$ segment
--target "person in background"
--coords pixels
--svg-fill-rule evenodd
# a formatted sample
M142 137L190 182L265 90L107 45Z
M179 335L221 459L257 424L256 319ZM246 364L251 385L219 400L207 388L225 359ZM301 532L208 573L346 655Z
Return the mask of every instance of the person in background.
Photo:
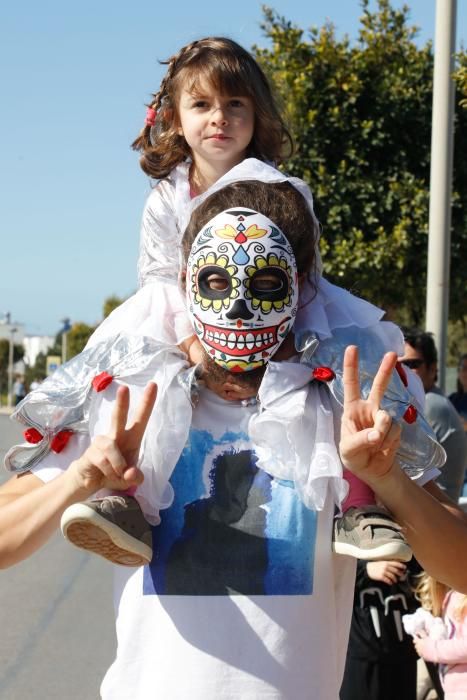
M417 700L417 656L411 638L403 629L402 616L415 610L417 606L410 579L421 570L414 558L407 564L397 561L357 562L357 570L351 626L344 676L339 700Z
M467 353L460 356L458 367L457 387L457 391L449 395L449 398L456 410L459 414L463 423L464 431L467 431Z
M421 380L425 391L425 415L432 427L439 442L446 451L447 459L438 479L439 484L450 498L457 502L462 492L467 460L467 448L463 426L460 418L452 404L436 385L438 356L432 334L416 329L404 329L405 347L404 355L400 360L417 374Z
M15 381L13 385L13 389L14 405L18 405L22 399L26 396L26 392L24 382L21 376L17 376Z

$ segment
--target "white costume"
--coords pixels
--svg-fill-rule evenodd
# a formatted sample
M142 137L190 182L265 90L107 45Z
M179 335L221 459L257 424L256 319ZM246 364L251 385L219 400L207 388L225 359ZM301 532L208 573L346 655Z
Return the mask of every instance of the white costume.
M90 437L105 431L109 422L114 387L96 395L92 390L93 379L102 372L131 385L133 403L137 401L146 382L152 378L159 386L158 398L145 439L140 465L146 477L136 495L149 522L159 523L159 511L172 503L173 494L169 479L187 438L191 415L191 390L195 373L175 345L194 332L178 283L181 236L193 209L210 194L235 181L291 182L302 194L312 211L312 196L307 184L255 159L246 159L216 182L208 191L190 201L187 162L177 166L168 178L158 183L149 197L143 215L139 272L144 287L115 310L96 330L83 353L65 365L26 398L15 411L16 418L39 432L36 443L12 448L5 461L10 471L24 471L39 462L50 451L53 438L70 428L78 433L89 432ZM343 395L341 365L343 352L347 344L356 343L360 350L362 392L365 397L384 351L391 350L403 354L403 336L394 324L380 321L383 311L326 281L321 275L319 262L312 285L306 282L301 293L294 328L297 346L303 354L290 362L269 362L259 393L259 404L251 417L249 432L258 454L258 464L276 476L294 481L305 504L312 509L323 509L329 487L337 509L345 496L348 484L342 479L342 467L336 448ZM398 454L402 464L414 479L426 472L434 477L445 456L419 410L423 405L423 393L414 373L408 372L409 387L395 373L383 405L403 425L402 444ZM310 370L325 366L333 371L326 387L311 379ZM411 410L410 423L402 418ZM309 425L305 435L303 428L304 421Z

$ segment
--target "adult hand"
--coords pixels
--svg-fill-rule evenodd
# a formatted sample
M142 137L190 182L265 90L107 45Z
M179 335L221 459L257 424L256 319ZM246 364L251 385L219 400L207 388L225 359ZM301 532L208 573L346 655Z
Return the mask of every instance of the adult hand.
M396 353L390 352L385 355L375 376L368 399L362 399L361 395L358 370L358 351L356 346L348 346L345 351L343 371L344 393L344 408L341 427L340 454L344 466L370 485L387 474L393 465L395 456L400 440L400 427L394 423L388 413L379 408L397 360Z
M114 407L112 413L110 430L107 435L96 436L81 457L71 464L68 473L77 483L79 488L84 489L91 494L102 488L107 488L115 490L124 490L139 484L143 481L143 474L136 466L142 439L155 403L158 389L154 383L149 383L146 387L140 402L136 410L133 422L127 427L129 404L129 389L126 385L118 388Z
M374 580L383 582L389 585L394 584L405 577L407 567L402 562L396 561L377 561L373 562L367 562L366 566L368 577Z

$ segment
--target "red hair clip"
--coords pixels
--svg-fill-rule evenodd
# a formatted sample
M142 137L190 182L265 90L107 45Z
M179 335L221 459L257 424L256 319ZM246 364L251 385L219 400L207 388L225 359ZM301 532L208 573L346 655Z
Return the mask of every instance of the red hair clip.
M145 124L151 127L155 125L156 117L157 113L155 109L151 107L148 107L146 113Z

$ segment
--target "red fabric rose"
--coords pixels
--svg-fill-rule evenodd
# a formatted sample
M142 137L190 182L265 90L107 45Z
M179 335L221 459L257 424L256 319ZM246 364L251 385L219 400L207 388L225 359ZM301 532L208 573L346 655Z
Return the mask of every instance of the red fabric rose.
M55 435L51 442L51 450L56 453L60 453L66 446L73 432L72 430L63 430Z
M403 418L408 424L412 424L416 421L418 413L417 409L413 405L409 405L405 412L403 416Z
M27 428L23 433L25 440L29 443L33 444L37 444L42 441L43 435L35 428Z
M113 381L113 377L105 371L95 377L92 381L92 386L96 392L100 392L106 389L109 384Z
M335 378L335 373L331 368L327 367L318 367L313 369L312 374L313 378L317 380L326 382L330 381Z

